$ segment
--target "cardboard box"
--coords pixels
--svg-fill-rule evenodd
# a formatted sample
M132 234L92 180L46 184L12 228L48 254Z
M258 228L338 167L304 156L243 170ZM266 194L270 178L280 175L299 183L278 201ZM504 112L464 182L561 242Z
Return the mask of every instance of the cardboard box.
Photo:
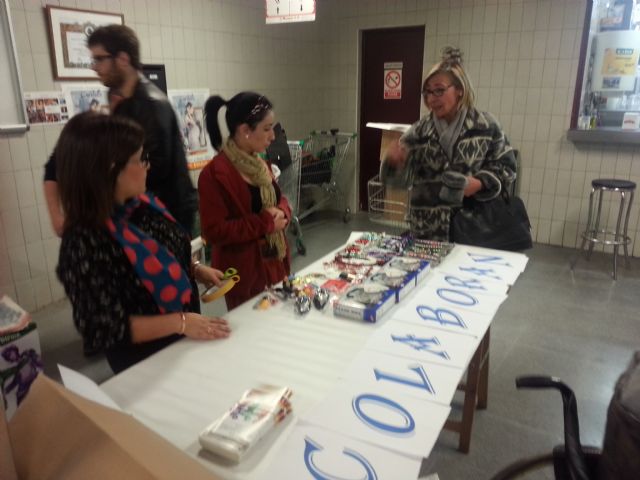
M386 287L373 283L364 283L364 284L353 286L333 304L334 311L334 315L374 323L378 321L387 311L395 305L396 296L395 291ZM367 297L371 295L377 295L376 302L366 302L362 301L362 297ZM361 291L365 294L360 296Z
M401 189L385 186L384 191L384 197L385 201L383 217L384 219L396 222L404 222L407 214L409 201L408 193L406 189ZM380 123L370 122L365 126L372 128L376 128L382 130L380 153L379 158L381 163L385 157L386 152L390 145L398 140L403 133L407 131L410 125L406 124Z
M418 272L404 271L389 267L384 267L375 274L371 276L370 280L375 283L378 283L392 289L395 293L396 303L398 303L403 299L416 287L417 283L416 278Z
M9 423L9 438L18 476L22 480L42 480L53 479L78 480L83 479L102 480L123 478L148 479L181 479L214 480L218 478L195 460L184 453L128 415L87 400L67 390L41 374L32 385L28 395Z
M6 418L10 420L22 400L26 398L31 384L42 370L41 350L39 341L39 337L36 324L32 323L25 328L19 331L5 334L0 336L0 401L4 401L2 406L6 411Z
M391 260L387 265L387 267L406 271L414 274L414 277L416 285L422 281L427 275L430 270L430 262L428 261L413 257L399 256Z

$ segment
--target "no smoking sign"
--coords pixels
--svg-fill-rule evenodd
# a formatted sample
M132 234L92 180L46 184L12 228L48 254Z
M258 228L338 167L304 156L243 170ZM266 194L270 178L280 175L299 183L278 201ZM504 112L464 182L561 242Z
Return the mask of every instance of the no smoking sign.
M402 62L384 63L384 99L401 99L402 85Z

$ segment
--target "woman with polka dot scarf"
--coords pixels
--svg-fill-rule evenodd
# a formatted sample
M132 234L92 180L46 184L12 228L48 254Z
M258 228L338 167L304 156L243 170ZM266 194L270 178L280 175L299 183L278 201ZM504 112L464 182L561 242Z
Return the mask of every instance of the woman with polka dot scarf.
M202 265L192 265L189 235L174 220L159 199L144 193L148 161L142 149L144 134L137 124L123 117L98 115L88 112L71 118L63 130L56 147L58 162L58 184L65 220L57 273L72 304L74 324L82 336L85 355L104 352L114 373L118 373L184 336L203 341L226 338L231 331L223 318L201 316L196 282L220 285L223 273L218 270Z

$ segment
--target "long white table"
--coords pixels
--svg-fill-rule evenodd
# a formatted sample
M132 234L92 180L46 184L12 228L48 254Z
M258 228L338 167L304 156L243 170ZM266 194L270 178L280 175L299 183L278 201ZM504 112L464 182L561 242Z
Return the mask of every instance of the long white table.
M323 313L314 309L303 317L294 314L292 302L283 302L265 311L255 311L251 300L226 315L233 331L230 338L222 341L204 342L183 339L104 383L100 387L126 411L180 449L197 458L223 479L260 479L276 455L299 416L310 410L328 394L373 333L381 325L334 317L329 306ZM261 384L286 385L292 389L294 414L265 439L238 466L228 463L200 449L198 437L202 430L234 404L245 390ZM305 269L304 272L322 271L322 262L334 257L335 250ZM399 306L421 292L419 286ZM391 310L385 315L385 319L393 315ZM428 277L422 285L429 283Z

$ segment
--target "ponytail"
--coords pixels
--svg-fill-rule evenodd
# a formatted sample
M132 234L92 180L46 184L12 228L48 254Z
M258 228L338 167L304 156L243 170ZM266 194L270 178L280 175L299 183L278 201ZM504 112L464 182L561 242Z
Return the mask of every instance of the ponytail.
M206 127L209 134L212 146L217 150L220 150L222 146L222 136L218 120L218 112L227 102L219 95L209 97L204 106L205 120Z

